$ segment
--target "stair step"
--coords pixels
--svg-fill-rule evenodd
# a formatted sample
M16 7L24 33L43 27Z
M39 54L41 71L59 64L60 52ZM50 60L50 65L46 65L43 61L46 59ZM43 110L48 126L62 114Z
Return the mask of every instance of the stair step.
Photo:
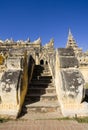
M45 72L46 74L46 72L50 73L50 70L49 69L45 69L44 68L43 73Z
M41 73L37 72L33 74L33 77L42 76L51 76L51 73L49 72L39 72Z
M32 79L31 82L34 83L51 83L53 81L51 80L38 80Z
M36 72L44 72L45 71L50 72L50 70L48 69L43 69L45 68L41 69L37 68L38 69L34 68L33 72L35 73Z
M52 78L41 78L43 77L35 76L37 77L33 77L31 81L34 81L32 80L37 81L52 81Z
M40 100L43 101L56 101L57 99L57 95L56 94L52 94L48 93L50 94L39 95L41 94L30 94L26 96L26 100L28 101L29 99L31 103L33 100L33 102L40 101Z
M33 97L28 97L28 95L25 99L25 103L23 104L30 104L40 101L40 96L35 97L31 96Z
M41 88L39 89L44 88L55 88L55 87L52 82L52 84L40 84L36 83L38 84L32 83L34 84L29 84L29 88Z
M45 89L48 88L56 88L52 85L29 85L29 88L41 88L39 89L43 88Z
M52 80L52 76L35 76L34 75L33 80Z
M56 92L55 94L50 93L48 94L39 95L41 94L33 94L29 93L31 94L27 96L30 97L35 97L39 96L46 97L56 96Z
M56 102L50 102L52 101L48 102L49 103L38 101L40 102L33 103L25 106L28 107L45 107L43 106L48 107L53 107L58 106L59 107L60 106L59 102L55 101Z
M49 85L50 86L51 85L52 87L53 83L49 83L43 82L45 83L41 82L32 82L28 85L31 86L29 85L36 86L42 86Z
M29 96L31 92L31 94L37 94L42 95L40 94L45 94L46 91L43 87L42 89L36 88L37 89L33 88L29 88L28 90Z
M41 96L40 100L43 101L47 102L48 101L57 101L57 96L58 95L49 93L47 94L41 95Z
M40 76L51 76L51 73L41 73Z
M39 102L31 104L26 105L27 111L38 112L45 112L45 113L49 112L53 112L57 111L60 106L58 102L53 102L55 103L49 102L47 103L39 101Z
M46 93L56 93L56 89L54 88L46 88Z
M43 74L46 74L47 77L47 74L52 74L48 71L43 71Z
M48 65L44 66L36 65L38 66L35 66L32 79L31 82L28 87L27 95L26 95L24 104L27 109L28 114L29 113L33 112L38 113L38 112L43 113L45 113L50 112L50 113L58 111L59 108L60 110L60 108L57 97L56 93L56 89L53 83L52 77L49 69Z
M38 87L34 88L36 87L30 88L32 87L28 88L28 93L34 93L39 94L52 93L56 93L56 89L54 88L36 88Z

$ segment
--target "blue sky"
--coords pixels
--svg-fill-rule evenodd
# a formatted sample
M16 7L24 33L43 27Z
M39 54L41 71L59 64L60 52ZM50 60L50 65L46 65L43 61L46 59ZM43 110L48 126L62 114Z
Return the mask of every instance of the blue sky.
M8 38L12 38L16 41L17 40L21 40L21 39L25 40L29 37L31 41L33 41L40 37L43 45L48 42L52 38L54 38L55 43L55 47L57 48L61 47L65 47L67 41L68 33L69 28L70 28L75 39L79 46L80 47L82 47L84 51L88 49L88 0L0 0L0 39L4 40Z

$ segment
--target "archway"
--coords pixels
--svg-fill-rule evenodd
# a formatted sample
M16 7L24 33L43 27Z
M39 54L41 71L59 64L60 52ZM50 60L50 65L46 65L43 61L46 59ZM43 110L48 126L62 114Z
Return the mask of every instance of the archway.
M40 61L40 65L44 65L44 60L42 58Z
M44 62L47 64L45 65L48 65L48 61Z

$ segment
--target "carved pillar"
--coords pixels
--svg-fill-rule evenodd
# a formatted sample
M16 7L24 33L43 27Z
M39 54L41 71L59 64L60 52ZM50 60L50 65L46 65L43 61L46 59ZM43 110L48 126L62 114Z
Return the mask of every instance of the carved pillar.
M39 65L39 54L37 53L35 57L37 57L35 59L36 65Z

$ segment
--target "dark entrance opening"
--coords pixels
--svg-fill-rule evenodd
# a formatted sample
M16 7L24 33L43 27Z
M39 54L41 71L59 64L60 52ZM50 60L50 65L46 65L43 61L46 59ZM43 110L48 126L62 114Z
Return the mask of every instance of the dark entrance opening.
M46 60L46 65L48 65L48 62Z
M44 65L44 60L40 60L40 65Z

